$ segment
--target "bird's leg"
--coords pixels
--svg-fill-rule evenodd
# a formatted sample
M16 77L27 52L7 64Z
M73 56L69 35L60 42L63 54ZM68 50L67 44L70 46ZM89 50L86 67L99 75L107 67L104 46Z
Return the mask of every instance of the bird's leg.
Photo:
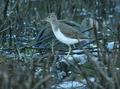
M75 44L73 44L73 47L76 48Z
M53 39L52 42L51 47L53 55L55 53L54 48L54 43L55 43Z
M66 57L67 58L68 58L70 54L72 49L70 45L68 45L69 49L68 53Z

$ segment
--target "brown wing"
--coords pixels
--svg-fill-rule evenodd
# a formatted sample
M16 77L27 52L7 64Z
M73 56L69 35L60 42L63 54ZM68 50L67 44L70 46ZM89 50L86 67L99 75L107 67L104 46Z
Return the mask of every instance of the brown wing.
M61 32L63 32L65 36L66 36L77 39L79 38L82 39L88 39L88 37L86 37L82 34L84 33L82 33L71 26L64 23L59 23L59 27L61 30ZM63 29L64 29L64 30L63 31Z

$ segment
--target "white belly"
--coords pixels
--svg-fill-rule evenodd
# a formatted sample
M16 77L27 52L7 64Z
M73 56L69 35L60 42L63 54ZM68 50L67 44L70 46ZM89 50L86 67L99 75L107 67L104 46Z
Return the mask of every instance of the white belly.
M78 40L76 39L66 37L65 35L61 33L59 29L56 31L53 30L53 32L56 38L63 43L69 45L73 44L78 43Z

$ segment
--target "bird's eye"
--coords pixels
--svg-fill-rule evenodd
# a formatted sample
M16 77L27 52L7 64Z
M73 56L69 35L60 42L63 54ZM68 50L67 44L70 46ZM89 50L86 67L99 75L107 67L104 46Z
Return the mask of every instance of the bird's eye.
M53 15L50 16L53 17Z
M50 16L47 17L50 18Z

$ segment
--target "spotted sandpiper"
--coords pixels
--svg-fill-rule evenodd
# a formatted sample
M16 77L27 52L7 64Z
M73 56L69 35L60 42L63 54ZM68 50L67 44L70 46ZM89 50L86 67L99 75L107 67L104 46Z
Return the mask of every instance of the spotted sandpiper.
M71 51L71 45L73 45L79 42L83 41L87 39L88 41L88 37L86 37L82 34L84 33L82 33L76 29L71 26L61 22L58 20L56 15L54 14L56 13L50 13L49 16L44 19L44 21L45 21L49 22L52 28L52 30L56 38L61 42L69 46L69 51L67 55L67 57L68 57Z

